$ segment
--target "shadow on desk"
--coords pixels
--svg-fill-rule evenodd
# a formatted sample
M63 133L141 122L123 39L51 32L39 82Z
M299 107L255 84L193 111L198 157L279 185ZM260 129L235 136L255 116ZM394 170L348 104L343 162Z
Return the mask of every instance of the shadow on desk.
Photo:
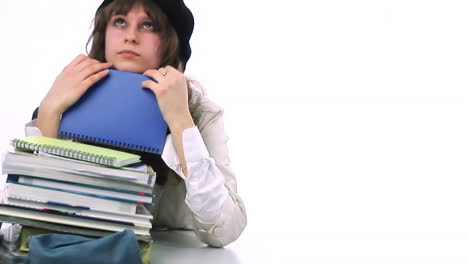
M226 248L212 248L198 240L193 231L184 231L175 230L171 231L156 231L152 232L153 242L151 257L151 264L179 263L208 264L212 263L235 264L241 264L236 254L236 253Z

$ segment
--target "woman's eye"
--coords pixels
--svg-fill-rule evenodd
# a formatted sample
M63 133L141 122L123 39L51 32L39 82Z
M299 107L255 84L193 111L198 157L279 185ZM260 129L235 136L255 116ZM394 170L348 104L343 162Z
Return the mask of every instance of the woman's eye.
M151 22L144 22L142 25L143 28L146 29L153 30L153 23Z
M114 25L119 26L121 26L125 25L125 20L121 18L116 18L114 21Z

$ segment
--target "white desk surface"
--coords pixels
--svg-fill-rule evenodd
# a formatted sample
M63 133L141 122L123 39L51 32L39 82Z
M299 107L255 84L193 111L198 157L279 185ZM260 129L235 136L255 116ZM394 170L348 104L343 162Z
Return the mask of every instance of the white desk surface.
M152 250L151 264L181 263L206 264L216 263L229 264L262 263L274 264L278 263L293 264L299 263L328 264L348 263L371 264L391 264L395 263L402 264L443 264L447 263L456 264L468 264L468 242L466 233L453 233L435 232L431 233L413 232L313 232L305 229L299 230L274 230L272 227L271 232L258 232L254 229L246 231L238 240L222 249L208 247L197 239L194 233L190 231L166 231L153 233L154 243Z
M179 263L204 264L216 263L231 264L236 264L241 263L234 250L230 249L229 247L220 249L208 247L207 245L199 241L195 234L191 231L158 231L153 233L154 245L153 243L151 258L151 264Z

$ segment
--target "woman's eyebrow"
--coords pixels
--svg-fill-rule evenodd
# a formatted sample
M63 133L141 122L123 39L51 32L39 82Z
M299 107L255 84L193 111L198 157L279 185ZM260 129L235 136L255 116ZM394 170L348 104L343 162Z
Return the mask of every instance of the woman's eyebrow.
M141 16L137 17L137 20L143 21L144 20L152 20L150 16L146 15L147 16ZM127 15L128 14L115 14L111 16L111 18L118 17L125 17L126 19Z
M151 20L151 18L150 17L146 15L147 16L141 16L136 19L143 20Z

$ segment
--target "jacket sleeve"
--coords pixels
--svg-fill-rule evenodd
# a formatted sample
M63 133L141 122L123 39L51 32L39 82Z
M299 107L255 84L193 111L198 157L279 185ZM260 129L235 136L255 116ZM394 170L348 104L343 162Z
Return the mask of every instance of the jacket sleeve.
M194 225L194 230L198 238L203 242L214 247L222 247L232 242L238 238L244 229L247 223L246 213L244 203L237 193L237 183L234 173L230 167L230 163L227 144L227 137L224 130L224 124L222 116L222 109L214 115L206 115L210 120L203 120L199 123L204 125L200 128L200 133L202 137L209 155L214 162L210 164L216 167L224 177L224 185L227 190L227 197L221 207L217 219L211 223L205 223L195 216L193 217ZM189 188L187 185L187 191L189 194Z
M219 111L210 112L203 115L204 120L199 120L198 127L187 129L183 132L183 148L188 170L187 179L183 175L177 157L173 150L163 152L163 158L168 166L185 179L185 183L187 192L185 202L191 211L194 231L201 241L213 247L222 247L232 242L238 238L245 227L247 222L244 203L237 193L237 184L234 174L229 165L229 158L227 146L227 137L225 136L222 115L222 110L216 109Z

